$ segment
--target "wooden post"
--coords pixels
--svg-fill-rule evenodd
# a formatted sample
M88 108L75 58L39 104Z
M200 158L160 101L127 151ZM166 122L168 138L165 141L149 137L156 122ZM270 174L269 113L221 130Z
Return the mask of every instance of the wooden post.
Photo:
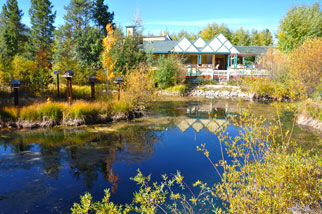
M57 74L57 88L58 98L60 94L59 89L59 74Z
M70 92L70 104L72 101L72 78L69 78L70 88L69 86Z
M118 82L117 86L118 84L118 102L120 99L120 84Z
M91 98L94 99L95 99L95 83L93 82L91 82Z
M67 100L69 103L70 105L72 101L72 82L71 77L67 77Z
M14 88L14 103L17 108L19 104L19 99L18 88Z
M67 101L69 101L69 91L70 93L69 88L69 78L66 78L66 85L67 97Z

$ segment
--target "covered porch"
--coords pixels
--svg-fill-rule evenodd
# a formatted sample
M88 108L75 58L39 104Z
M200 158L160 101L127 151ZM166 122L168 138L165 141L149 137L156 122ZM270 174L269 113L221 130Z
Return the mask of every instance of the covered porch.
M186 55L185 56L185 60L184 64L187 66L195 67L201 70L211 68L217 70L227 70L228 68L228 55L226 54L188 54Z

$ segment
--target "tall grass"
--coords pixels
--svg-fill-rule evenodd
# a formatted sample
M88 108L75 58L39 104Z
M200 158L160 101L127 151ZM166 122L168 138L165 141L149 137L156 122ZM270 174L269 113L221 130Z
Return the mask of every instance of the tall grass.
M65 109L67 109L67 104L61 103L55 103L49 102L39 106L39 108L38 112L41 118L46 118L46 117L53 120L59 120L63 119L63 117Z
M94 119L101 111L100 110L100 106L96 103L91 103L80 101L78 101L72 104L68 110L69 115L67 116L71 119L81 119L85 120Z
M31 121L40 121L45 119L49 119L57 121L67 120L72 119L91 120L95 120L99 115L110 116L111 114L124 113L128 112L133 110L134 108L131 103L124 100L119 101L105 102L95 102L77 101L70 105L65 103L53 102L39 103L28 106L21 108L20 113L20 118L24 120ZM17 119L17 112L15 116L11 116L12 118Z
M73 85L72 88L72 93L74 98L90 98L91 94L91 87L89 86L85 86ZM57 86L53 84L48 86L48 93L52 95L55 94L56 96L57 92ZM61 97L65 96L67 92L65 84L60 84L60 95Z
M67 104L61 103L56 103L49 102L45 103L39 104L34 104L29 106L23 107L20 112L20 118L24 120L33 121L45 119L50 119L58 121L63 119L63 114L64 116L65 109L67 109Z
M111 112L115 114L120 113L126 113L131 111L134 110L134 107L132 103L125 99L123 99L119 101L114 101L111 106Z
M0 120L7 121L11 121L9 120L13 121L17 119L18 117L18 111L16 107L2 107L4 108L0 108Z

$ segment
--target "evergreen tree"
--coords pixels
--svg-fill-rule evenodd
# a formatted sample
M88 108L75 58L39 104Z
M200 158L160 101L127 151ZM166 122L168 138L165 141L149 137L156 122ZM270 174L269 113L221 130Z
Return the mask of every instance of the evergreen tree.
M25 40L26 36L24 34L25 29L23 24L21 23L21 19L23 15L22 10L19 10L17 0L7 0L6 4L4 4L2 8L1 21L1 58L1 62L5 65L9 65L15 55L23 51L23 44Z
M67 10L65 17L65 25L59 28L56 32L56 41L54 58L55 68L58 68L65 65L70 69L77 69L78 71L75 78L79 84L86 83L87 78L95 73L101 67L101 54L103 50L102 43L103 39L106 35L105 24L113 22L114 13L108 13L108 5L104 5L104 1L96 0L98 1L88 0L71 0L69 4L65 9Z
M53 24L57 13L52 11L53 7L52 3L48 0L31 0L31 7L29 11L31 22L32 27L30 33L30 38L28 46L28 52L29 50L28 57L33 58L40 54L41 61L45 59L42 58L50 58L51 50L53 43L53 34L55 28ZM40 67L44 67L46 66L44 62L38 62L41 63Z
M91 17L92 5L91 1L89 0L71 0L69 4L65 9L67 13L64 17L66 24L65 24L67 28L71 31L73 36L74 36L79 32L83 30L88 26L90 26Z
M92 5L93 3L89 0L72 0L68 6L66 7L67 13L65 17L66 23L63 29L65 32L62 33L62 36L68 35L72 40L72 46L74 55L73 57L78 59L80 63L83 68L88 67L96 67L100 60L100 54L102 50L102 40L103 36L100 36L99 29L93 26L89 25L96 20L92 20Z
M92 16L93 16L94 21L102 33L103 31L105 36L106 36L106 32L107 33L105 28L108 23L112 24L113 28L114 26L113 22L114 16L114 12L110 13L109 11L108 13L108 6L104 4L104 0L96 0L94 3L93 12Z
M29 11L31 22L32 27L30 31L30 37L27 46L27 51L26 55L29 59L34 60L37 64L37 75L36 75L39 79L33 84L40 86L45 89L52 80L49 70L51 69L52 59L52 49L54 40L53 35L55 28L53 24L57 13L52 11L53 5L49 0L31 0L31 7Z

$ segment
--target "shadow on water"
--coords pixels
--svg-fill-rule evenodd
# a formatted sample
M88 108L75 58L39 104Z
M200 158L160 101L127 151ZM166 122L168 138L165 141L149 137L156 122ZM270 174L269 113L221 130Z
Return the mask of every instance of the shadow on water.
M239 103L231 101L177 101L156 103L147 117L128 122L122 122L105 126L92 126L76 128L60 128L1 132L0 143L0 213L64 213L68 212L73 203L79 201L79 196L89 191L94 197L94 201L103 198L105 188L110 188L112 193L112 201L119 203L131 203L133 192L137 190L137 185L129 178L135 176L138 168L145 174L152 174L152 180L161 180L160 174L171 174L179 170L185 177L187 183L192 183L199 179L205 181L210 185L219 181L219 177L205 158L202 153L196 151L196 147L206 143L211 155L215 162L220 160L220 145L215 132L220 131L228 132L232 136L236 136L239 132L230 122L227 116L233 115L241 106L246 108L247 103ZM255 104L253 111L266 114L268 118L272 116L274 110L266 104ZM313 135L297 127L295 132L299 133L299 139L316 139ZM290 117L286 115L283 120L288 121ZM213 117L217 117L214 122ZM311 145L308 140L307 145Z

